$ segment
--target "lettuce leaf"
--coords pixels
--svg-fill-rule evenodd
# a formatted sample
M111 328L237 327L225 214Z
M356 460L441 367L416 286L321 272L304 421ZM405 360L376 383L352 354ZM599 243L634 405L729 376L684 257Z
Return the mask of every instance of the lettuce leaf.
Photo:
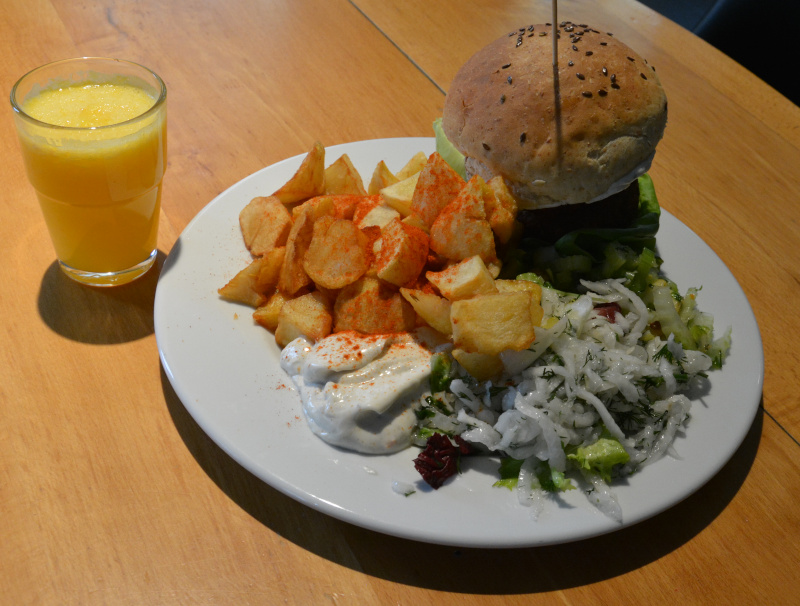
M466 180L465 165L465 158L446 137L441 124L442 118L438 118L433 122L433 127L435 135L436 145L436 150L442 157L460 176Z
M611 470L615 465L627 463L630 458L621 443L616 439L609 437L602 437L594 443L586 447L578 447L576 452L567 455L568 459L573 461L581 468L600 475L605 482L611 482Z
M547 461L539 461L535 470L536 479L533 483L535 488L540 488L545 491L556 493L575 489L576 487L563 473L551 468ZM511 490L517 486L523 461L509 457L501 458L499 470L500 479L493 484L494 487L504 487Z
M639 193L639 207L637 217L629 227L620 228L582 229L570 232L561 237L554 245L559 255L563 257L578 255L591 257L595 262L603 259L605 250L608 244L614 242L625 245L638 252L645 248L655 249L655 237L659 227L660 215L660 206L657 199L653 182L648 173L638 177Z
M577 292L580 279L629 278L635 292L641 293L651 280L657 276L662 260L654 253L661 212L652 179L646 174L638 178L639 192L638 214L630 226L621 228L578 229L563 235L554 245L546 246L535 240L519 242L519 251L504 256L504 264L508 264L509 271L525 268L541 275L545 281L561 291Z
M432 394L448 390L451 382L451 373L452 365L450 356L443 353L434 353L431 358L431 365L430 386Z
M517 486L520 471L523 461L521 460L510 457L506 457L500 460L499 473L500 479L493 484L494 487L504 487L510 490Z
M562 492L575 489L576 487L570 480L566 478L564 473L556 470L551 467L547 461L542 461L537 471L536 476L541 488L548 492Z

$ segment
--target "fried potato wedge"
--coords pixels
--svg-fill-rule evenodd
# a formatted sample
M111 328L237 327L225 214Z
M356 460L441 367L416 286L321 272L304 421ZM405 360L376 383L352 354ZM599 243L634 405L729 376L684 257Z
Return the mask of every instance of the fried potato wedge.
M378 204L362 217L358 224L361 229L372 226L376 226L382 229L389 223L395 220L400 220L401 216L395 209L383 204Z
M498 175L487 181L487 187L484 191L484 207L488 221L498 241L503 244L507 243L513 235L518 211L518 206L516 200L510 192L502 176Z
M325 193L325 149L320 142L316 142L304 159L294 176L273 194L285 204L290 204L303 201Z
M331 195L334 207L333 216L343 219L352 219L355 212L363 197L360 195Z
M239 222L245 245L252 255L260 256L274 248L285 245L292 223L291 215L282 202L275 196L268 197L256 197L242 209L239 215Z
M446 268L438 272L427 271L426 276L429 282L435 286L444 297L451 301L472 297L477 295L498 293L493 277L480 257L474 256L459 263Z
M385 188L402 180L393 173L391 171L382 159L376 166L373 172L367 191L369 195L379 194L381 189Z
M542 290L540 284L525 280L507 280L502 279L494 281L499 292L510 292L525 291L531 293L531 316L534 326L540 326L544 315L543 309L541 303Z
M285 255L277 287L285 294L290 296L311 283L311 279L306 272L303 264L306 252L312 240L314 222L320 217L333 214L334 210L334 204L331 196L321 196L310 199L294 209L294 222L287 241Z
M267 299L266 303L258 307L253 313L253 318L255 322L272 332L275 331L278 325L280 311L284 303L289 299L279 291L274 291Z
M411 202L410 211L418 215L428 226L432 225L438 215L458 194L465 185L464 181L436 151L429 156L425 165L418 174L418 178Z
M452 334L452 330L450 317L451 303L446 299L434 294L417 289L401 288L400 293L405 299L414 309L417 314L430 326L439 332L448 336Z
M529 347L535 337L535 327L531 312L531 293L526 291L517 291L478 296L468 299L454 301L451 307L451 320L454 346L470 353L480 353L488 355L498 355L503 351L510 349L518 351Z
M489 272L493 278L497 279L500 274L502 270L502 263L498 260L494 260L486 263L487 268Z
M539 303L541 302L542 289L540 285L534 282L527 280L499 279L494 281L499 292L512 292L525 291L530 292L534 302Z
M280 310L275 335L276 343L282 348L297 337L304 336L314 342L330 334L332 325L332 316L329 302L323 293L313 292L296 298L285 301Z
M377 334L409 331L414 327L416 319L415 312L408 302L396 291L377 278L364 277L340 291L334 305L334 331L354 330L367 334Z
M427 233L425 234L429 233L429 226L417 215L412 213L402 219L402 222L408 225L416 227Z
M396 286L404 286L416 281L425 266L428 254L428 236L419 228L406 224L395 218L384 226L381 231L381 245L380 250L376 252L375 263L378 278Z
M453 348L452 353L455 360L472 376L480 381L485 381L499 377L503 372L504 366L499 355L492 355L481 353L470 353L458 348Z
M259 274L262 266L263 258L260 257L253 260L248 266L241 270L224 286L218 290L218 294L223 298L229 301L240 303L254 307L258 307L264 303L266 299L262 291L257 288Z
M379 191L386 204L400 213L403 217L408 216L411 212L411 205L414 194L419 178L419 173L415 173L409 177L394 184L387 186Z
M332 164L324 170L325 190L325 194L338 195L344 194L361 195L366 195L366 191L361 177L347 154L343 154Z
M303 269L315 284L327 289L339 289L358 280L366 271L371 263L368 248L369 239L352 221L331 216L323 216L314 223L312 237L304 256Z
M459 261L476 255L481 257L486 263L496 259L494 234L485 214L484 205L484 190L488 188L482 177L476 175L465 185L454 199L441 210L430 228L430 247L440 255L450 260Z
M286 247L282 246L273 249L263 255L258 275L254 287L257 292L264 293L272 292L276 289L285 257Z
M396 175L399 180L405 179L415 174L420 172L427 162L428 157L424 152L419 151L398 171Z
M354 212L353 221L361 229L372 226L382 227L395 218L400 218L400 214L394 209L390 207L383 202L383 198L379 195L362 197L361 201Z
M365 274L366 276L377 277L377 270L375 266L375 260L377 253L380 249L381 239L381 229L377 226L368 226L360 229L367 238L367 250L369 258L369 266Z

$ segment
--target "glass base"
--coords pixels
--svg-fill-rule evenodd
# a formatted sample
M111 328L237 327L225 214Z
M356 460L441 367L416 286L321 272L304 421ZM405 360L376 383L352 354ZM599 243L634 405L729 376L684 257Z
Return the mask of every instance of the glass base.
M130 268L124 270L113 272L91 272L76 269L60 261L59 262L61 269L68 277L77 282L88 285L102 287L118 286L129 283L143 276L154 264L157 254L157 249L154 249L146 260Z

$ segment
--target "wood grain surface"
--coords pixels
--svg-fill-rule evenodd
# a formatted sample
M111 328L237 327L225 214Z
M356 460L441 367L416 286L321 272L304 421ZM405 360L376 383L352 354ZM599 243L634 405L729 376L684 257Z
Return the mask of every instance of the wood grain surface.
M35 196L26 179L9 106L0 115L0 240L6 245L0 269L0 412L0 604L528 604L796 604L800 564L800 349L796 346L800 325L800 110L760 80L693 35L632 0L561 0L559 16L612 31L656 66L669 98L669 123L652 170L662 205L709 243L736 276L754 308L764 343L766 372L761 410L741 447L724 469L687 500L649 520L609 535L559 546L510 550L454 549L392 538L340 522L292 500L251 475L214 444L187 413L160 367L153 325L153 302L160 266L185 225L214 197L257 169L308 150L316 139L327 145L373 138L431 135L431 122L440 115L447 87L460 65L485 43L521 25L551 20L548 1L220 0L5 0L0 18L0 88L8 93L18 77L42 63L71 56L108 55L141 62L161 74L169 89L169 163L164 186L157 268L135 283L109 291L81 287L60 274Z

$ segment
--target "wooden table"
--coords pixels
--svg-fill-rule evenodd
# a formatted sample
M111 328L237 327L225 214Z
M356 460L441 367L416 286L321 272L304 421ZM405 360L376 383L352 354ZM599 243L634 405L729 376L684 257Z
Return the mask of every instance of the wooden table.
M797 604L800 600L800 347L800 109L698 38L632 0L561 0L559 16L612 31L656 65L669 97L670 122L652 169L663 205L713 247L743 286L760 325L767 365L761 409L741 448L719 474L686 501L646 522L610 535L566 545L506 551L436 547L381 535L329 518L279 493L242 469L201 431L177 398L160 365L153 325L153 302L160 265L185 226L213 197L259 168L308 150L316 138L326 145L380 137L429 136L455 70L477 49L516 26L551 20L547 1L302 0L138 1L5 0L0 21L0 80L6 95L19 75L47 61L78 55L109 55L138 61L160 72L169 87L169 166L164 187L158 268L133 285L107 291L80 287L61 275L34 194L26 179L8 106L1 116L0 206L2 351L0 359L0 602L7 604L417 604L618 603Z

